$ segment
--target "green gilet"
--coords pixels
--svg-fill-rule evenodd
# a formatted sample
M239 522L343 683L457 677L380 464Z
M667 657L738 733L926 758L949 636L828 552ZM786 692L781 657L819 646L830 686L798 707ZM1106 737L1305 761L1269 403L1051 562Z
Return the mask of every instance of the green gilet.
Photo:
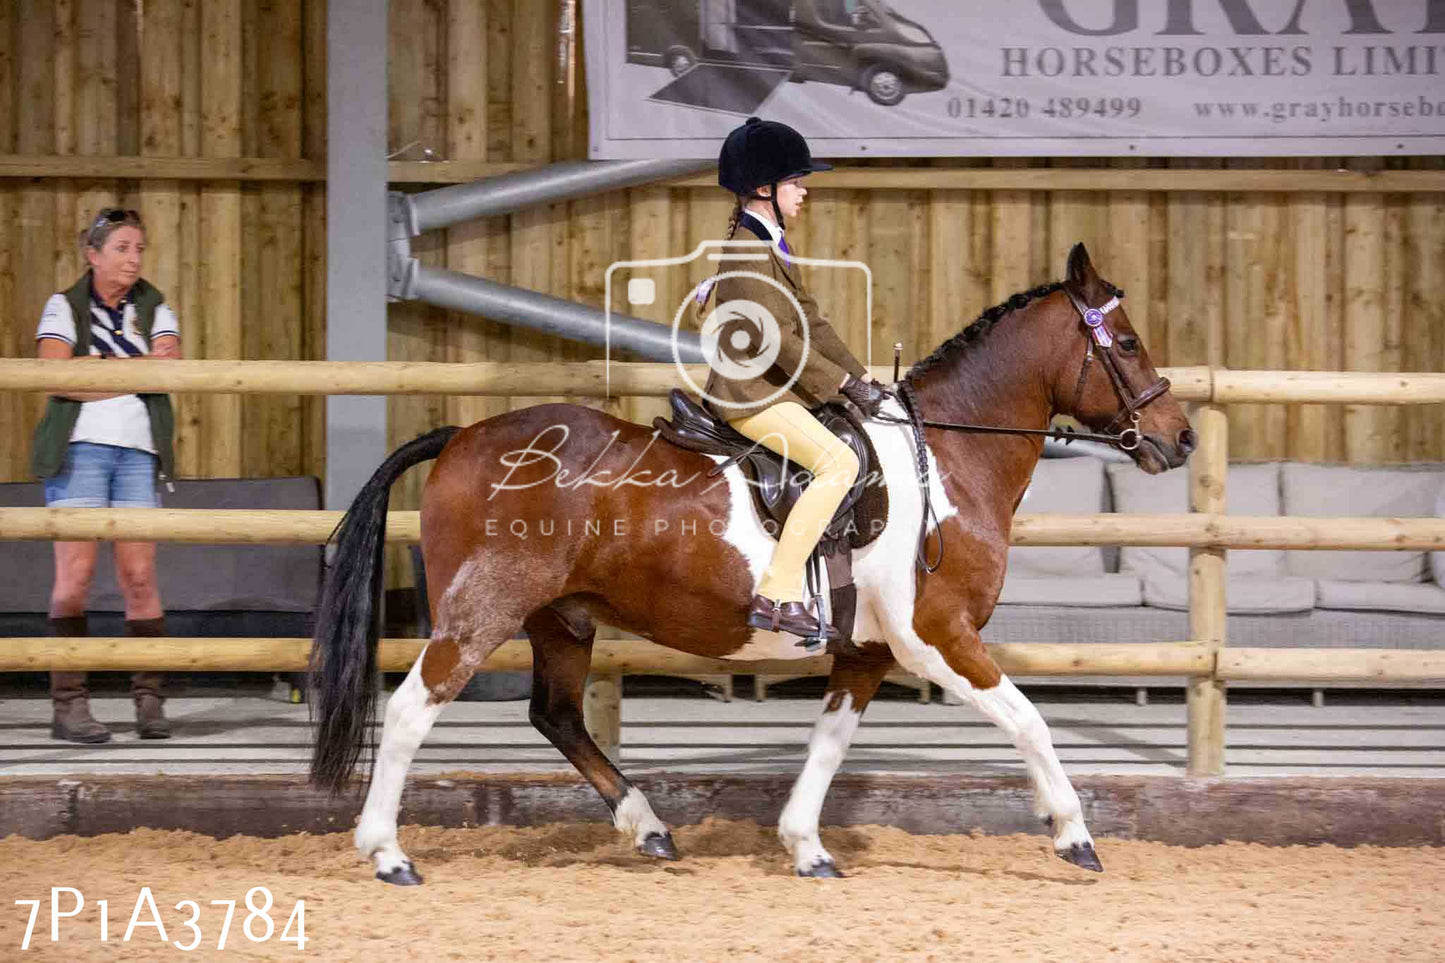
M51 396L34 435L31 470L37 477L46 478L59 474L64 467L66 452L82 402ZM145 403L149 417L153 444L157 454L159 478L164 481L174 477L174 452L173 447L174 417L169 395L161 393L141 393L137 396ZM64 293L75 321L76 339L73 354L83 357L89 354L91 343L91 275L88 271L79 281ZM162 293L143 279L138 279L132 289L137 332L149 342L156 309L165 301Z

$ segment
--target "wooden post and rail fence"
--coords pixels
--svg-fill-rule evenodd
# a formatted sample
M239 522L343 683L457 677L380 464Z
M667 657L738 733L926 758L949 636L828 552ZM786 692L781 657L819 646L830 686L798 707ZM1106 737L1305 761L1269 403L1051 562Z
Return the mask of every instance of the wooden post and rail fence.
M1227 405L1254 403L1428 404L1445 402L1445 373L1250 371L1194 367L1163 369L1180 401L1197 403L1191 415L1201 445L1192 457L1189 515L1019 515L1014 522L1013 545L1182 546L1189 549L1190 640L1150 643L990 644L990 652L1010 675L1146 676L1188 678L1188 773L1214 776L1224 770L1226 684L1245 681L1445 683L1445 650L1231 648L1226 645L1225 574L1228 549L1445 550L1445 518L1250 517L1224 515L1228 451ZM55 361L0 359L0 391L153 391L206 393L527 395L600 396L663 396L680 380L672 365L588 362L511 364L375 363L135 360L124 365L75 365ZM0 508L0 540L145 540L208 543L324 544L340 518L340 512L134 509L46 509ZM127 639L12 638L0 645L0 672L50 669L296 671L306 667L309 639L154 639L139 647ZM605 749L617 750L621 676L628 674L827 674L828 657L768 662L737 662L694 657L641 640L613 639L596 643L588 699L589 725ZM380 669L407 670L426 642L390 638L380 643ZM504 644L484 665L486 672L531 668L531 654L525 640ZM418 512L398 511L388 517L387 541L414 542L420 538Z

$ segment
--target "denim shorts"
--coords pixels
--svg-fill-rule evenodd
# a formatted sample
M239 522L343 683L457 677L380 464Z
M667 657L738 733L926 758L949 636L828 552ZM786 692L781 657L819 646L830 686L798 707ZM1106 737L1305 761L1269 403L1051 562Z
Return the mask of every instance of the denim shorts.
M59 474L46 479L44 483L46 505L53 507L160 507L156 485L158 457L142 450L88 442L73 442L68 445L64 466Z

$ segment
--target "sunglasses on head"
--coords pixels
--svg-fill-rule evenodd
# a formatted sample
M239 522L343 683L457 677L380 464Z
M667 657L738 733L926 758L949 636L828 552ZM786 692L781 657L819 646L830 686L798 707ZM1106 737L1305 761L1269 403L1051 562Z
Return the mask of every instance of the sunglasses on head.
M99 227L109 223L113 224L125 222L129 220L139 223L141 219L139 214L135 209L104 208L99 213L93 227Z

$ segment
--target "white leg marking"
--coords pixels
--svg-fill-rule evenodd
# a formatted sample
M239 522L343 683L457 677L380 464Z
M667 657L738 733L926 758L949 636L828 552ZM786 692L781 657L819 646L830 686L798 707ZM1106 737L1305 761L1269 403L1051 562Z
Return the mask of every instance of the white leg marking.
M397 843L397 820L400 801L408 768L420 744L440 713L442 705L428 705L428 692L420 677L425 649L401 685L388 700L381 744L378 750L368 794L354 837L355 845L364 857L372 859L378 873L389 873L411 863Z
M1053 817L1054 849L1064 852L1074 845L1085 843L1092 845L1092 838L1085 825L1080 801L1065 772L1052 745L1048 727L1035 707L1016 687L1007 676L1002 676L998 685L989 689L976 689L963 680L964 687L951 689L1006 733L1023 756L1035 792L1034 811L1041 818Z
M668 835L668 828L655 814L642 792L634 786L629 788L627 793L617 807L614 816L614 826L619 832L632 834L634 846L640 846L647 837L655 834Z
M832 779L842 762L861 718L861 712L852 710L852 693L845 693L840 707L835 711L827 711L826 705L832 694L825 696L825 708L812 731L806 762L793 788L779 821L778 834L793 856L796 870L802 873L819 864L832 862L832 858L822 845L818 834L821 809Z
M1075 843L1091 842L1076 794L1053 749L1048 729L1038 712L1006 676L991 690L978 690L950 668L936 649L925 642L913 629L916 584L914 566L898 560L913 558L923 508L914 468L915 456L908 429L871 423L867 426L883 467L889 490L890 520L881 537L856 556L854 575L859 588L859 611L854 637L886 639L900 664L913 673L937 683L970 704L1006 732L1025 759L1035 791L1035 811L1040 816L1053 816L1055 849L1066 850ZM936 461L929 450L930 496L940 523L959 513L942 486ZM902 414L900 407L889 401L894 414Z

